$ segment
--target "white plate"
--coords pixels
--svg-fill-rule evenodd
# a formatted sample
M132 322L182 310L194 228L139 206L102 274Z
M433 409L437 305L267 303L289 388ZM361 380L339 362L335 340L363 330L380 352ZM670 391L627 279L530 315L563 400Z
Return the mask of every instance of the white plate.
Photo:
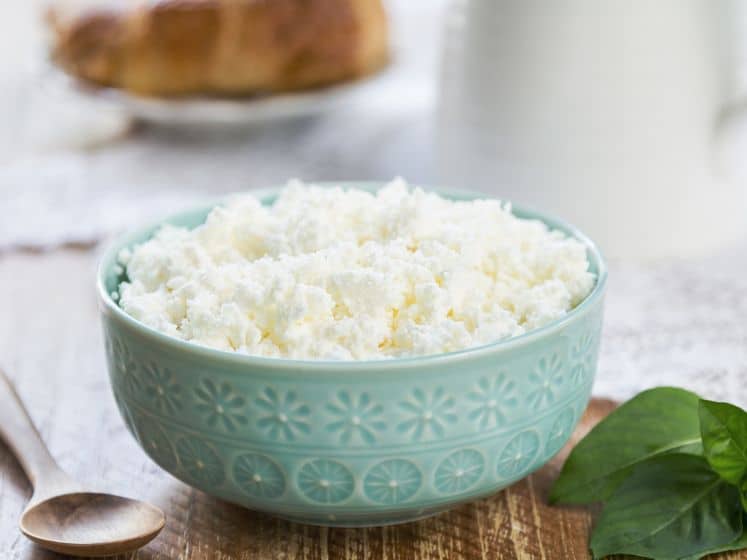
M390 76L392 65L375 74L358 80L307 91L240 98L190 97L175 99L138 96L116 88L95 87L72 77L50 64L43 78L46 87L53 89L63 88L68 91L73 90L94 101L105 102L123 110L133 117L145 121L172 126L214 125L219 126L242 126L274 120L314 115L348 102L358 95L362 95L379 86Z

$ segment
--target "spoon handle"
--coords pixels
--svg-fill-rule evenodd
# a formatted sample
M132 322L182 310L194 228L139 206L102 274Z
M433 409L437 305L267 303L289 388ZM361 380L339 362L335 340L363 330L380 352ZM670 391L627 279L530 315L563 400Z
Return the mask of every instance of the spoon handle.
M23 404L10 381L0 368L0 436L14 453L34 488L34 503L56 493L74 489L78 486L62 471L48 451Z

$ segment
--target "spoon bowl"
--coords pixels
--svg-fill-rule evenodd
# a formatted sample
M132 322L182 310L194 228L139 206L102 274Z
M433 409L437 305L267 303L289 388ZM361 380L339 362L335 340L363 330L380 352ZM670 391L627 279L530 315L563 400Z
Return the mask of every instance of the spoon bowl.
M21 531L30 539L45 548L63 554L93 557L117 554L137 549L149 542L161 531L165 523L165 517L161 510L144 502L115 495L90 492L77 492L52 497L27 509L22 516L20 522Z

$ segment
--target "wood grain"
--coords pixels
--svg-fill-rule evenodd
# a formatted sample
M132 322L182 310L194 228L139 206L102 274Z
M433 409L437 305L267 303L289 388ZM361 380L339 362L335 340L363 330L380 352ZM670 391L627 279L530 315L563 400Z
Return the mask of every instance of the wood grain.
M167 513L167 526L158 538L140 551L117 560L338 560L515 560L588 560L587 541L593 514L587 508L561 508L546 506L546 497L568 448L536 474L489 498L468 504L439 516L408 525L369 529L328 529L294 524L230 505L192 489L164 473L147 458L126 431L116 411L107 380L93 288L94 255L81 251L65 251L43 255L0 255L0 364L10 375L54 457L69 474L95 488L153 502ZM0 445L0 560L50 560L64 558L35 547L19 534L16 524L31 489L9 451ZM594 400L573 438L574 442L615 406L610 401ZM747 558L747 553L732 553L719 559Z

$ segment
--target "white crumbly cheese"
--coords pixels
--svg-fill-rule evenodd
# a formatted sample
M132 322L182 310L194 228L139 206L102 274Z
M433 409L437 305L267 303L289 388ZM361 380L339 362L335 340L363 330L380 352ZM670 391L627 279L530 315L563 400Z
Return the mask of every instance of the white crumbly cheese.
M354 360L423 355L454 351L518 335L562 316L589 293L594 283L583 244L536 221L518 219L497 200L451 201L395 180L375 194L356 189L324 188L291 181L272 206L264 206L251 194L239 195L210 213L205 224L192 230L165 225L150 240L119 256L130 280L120 285L120 305L127 313L146 324L175 337L210 347L261 356L301 359Z

